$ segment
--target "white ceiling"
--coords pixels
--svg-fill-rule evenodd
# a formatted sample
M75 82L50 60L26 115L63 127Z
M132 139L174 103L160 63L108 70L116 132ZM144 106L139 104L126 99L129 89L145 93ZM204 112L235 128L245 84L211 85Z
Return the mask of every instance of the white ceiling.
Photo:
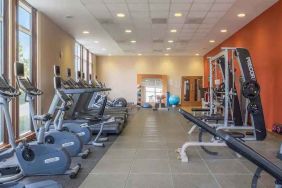
M45 14L87 48L94 53L100 55L135 55L139 53L146 55L161 55L168 53L171 55L195 55L195 53L203 55L237 31L276 2L278 0L26 0L33 6ZM119 18L116 17L116 13L125 13L125 18ZM246 13L246 17L242 18L238 18L237 13ZM177 12L181 12L183 16L178 18L173 15ZM133 33L124 33L125 29L131 29ZM178 33L170 33L170 29L176 29ZM228 33L221 33L220 29L227 29ZM90 31L87 35L81 32L85 30ZM161 21L165 21L165 23L153 24ZM175 43L168 43L168 40L173 40ZM215 43L209 43L209 40L215 40ZM131 40L138 41L132 45ZM167 51L167 46L172 49ZM65 17L71 15L71 19ZM99 41L98 44L93 41Z

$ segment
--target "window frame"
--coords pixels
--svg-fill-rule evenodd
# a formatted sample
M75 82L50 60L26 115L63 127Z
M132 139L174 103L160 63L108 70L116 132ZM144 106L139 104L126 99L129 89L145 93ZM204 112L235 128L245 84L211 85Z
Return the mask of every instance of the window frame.
M29 35L31 38L31 55L30 53L31 61L31 82L35 85L37 85L37 44L36 31L37 25L36 18L37 14L35 9L29 4L26 1L22 0L18 0L16 1L15 10L15 32L15 39L16 43L15 48L16 49L15 58L18 63L19 59L19 47L18 43L19 39L19 32L22 32ZM16 103L13 107L13 111L14 111L13 117L15 125L15 137L18 139L29 137L34 134L34 130L32 125L32 121L30 118L30 126L29 128L30 130L24 133L20 134L20 115L19 102L19 98L16 98ZM30 22L31 26L30 30L24 27L19 24L19 16L18 12L20 7L24 9L30 13L31 14L31 18ZM37 109L37 100L35 100L34 105L35 113L36 115Z
M7 4L4 0L0 0L1 6L2 8L0 16L1 28L1 38L0 43L1 47L0 65L0 74L2 74L5 72L4 70L6 59L6 44L7 38L6 34L7 20L7 13L6 4ZM1 131L0 136L1 136L0 141L0 146L1 146L6 143L7 138L6 140L5 122L3 117L3 113L1 110L0 117L0 127Z

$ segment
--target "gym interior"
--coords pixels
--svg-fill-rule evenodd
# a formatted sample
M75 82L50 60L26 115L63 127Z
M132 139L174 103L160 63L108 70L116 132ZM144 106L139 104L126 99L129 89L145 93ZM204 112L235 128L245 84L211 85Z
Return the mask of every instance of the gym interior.
M277 0L79 0L0 0L0 168L0 187L7 188L193 188L281 188L282 184L282 85L282 1Z

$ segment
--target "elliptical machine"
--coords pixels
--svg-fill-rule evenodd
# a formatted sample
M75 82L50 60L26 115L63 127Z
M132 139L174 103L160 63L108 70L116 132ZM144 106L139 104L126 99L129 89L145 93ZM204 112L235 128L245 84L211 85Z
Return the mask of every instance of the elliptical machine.
M70 132L64 131L61 129L56 129L57 127L56 125L54 129L49 129L49 124L45 123L45 128L42 127L38 128L37 121L44 122L48 122L53 118L51 114L37 115L34 114L34 109L33 104L34 98L43 94L42 91L34 87L28 79L24 77L24 65L21 63L15 63L15 72L16 76L17 84L21 90L25 91L25 100L29 103L30 113L32 121L32 124L36 133L37 141L38 143L53 144L58 145L66 149L70 156L74 157L78 156L84 159L89 155L90 149L83 150L83 144L81 140L77 135ZM58 112L59 113L68 109L72 105L71 101L67 101L69 102L63 104L60 108L57 108ZM57 122L61 115L57 115L54 121Z
M70 168L71 162L71 158L65 149L56 145L51 145L36 143L29 143L24 142L17 145L15 142L15 138L13 132L13 128L10 115L9 108L9 102L20 95L20 92L8 84L7 80L2 76L0 76L0 97L2 109L4 114L5 124L8 134L9 142L15 155L17 159L18 164L17 164L20 168L19 173L10 175L6 174L0 176L0 185L5 184L19 180L25 176L46 175L69 175L70 178L75 178L79 171L81 166L79 163L72 168ZM6 160L7 159L13 156L6 156ZM4 158L2 155L2 161Z

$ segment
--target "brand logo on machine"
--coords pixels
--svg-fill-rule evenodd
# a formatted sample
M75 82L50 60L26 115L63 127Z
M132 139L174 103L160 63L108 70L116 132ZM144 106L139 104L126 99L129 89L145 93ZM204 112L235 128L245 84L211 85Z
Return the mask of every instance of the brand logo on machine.
M58 157L55 157L51 158L44 160L44 163L47 164L59 161L61 159Z
M81 132L77 133L77 135L81 137L85 135L85 132Z
M68 147L74 145L74 142L70 142L62 144L62 147Z
M251 59L250 57L246 57L247 63L249 70L249 74L250 72L251 79L255 80L256 79L254 70Z

